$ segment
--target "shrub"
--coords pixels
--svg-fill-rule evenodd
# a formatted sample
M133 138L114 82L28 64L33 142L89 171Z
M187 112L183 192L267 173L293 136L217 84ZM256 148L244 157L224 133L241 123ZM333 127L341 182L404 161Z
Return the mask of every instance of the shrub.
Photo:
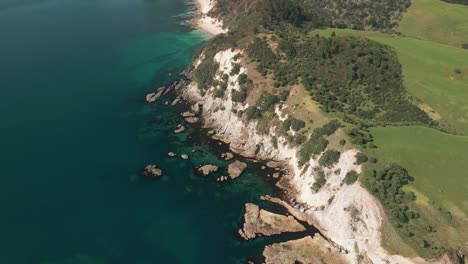
M346 144L346 140L345 139L341 139L339 142L340 145L343 146Z
M322 186L326 183L325 174L321 169L316 169L315 172L315 181L312 186L311 188L313 192L315 192L319 191Z
M343 181L344 181L345 184L350 185L354 183L355 183L359 176L359 175L356 171L352 170L348 172L345 177Z
M338 162L338 161L340 157L340 152L336 150L329 150L325 151L319 160L319 164L322 166L327 167L331 167Z
M232 69L231 70L230 74L231 76L234 75L239 74L241 66L239 66L241 65L237 63L235 64L234 64Z
M368 157L364 154L362 152L358 152L355 157L356 159L356 160L355 164L359 165L368 161Z
M247 89L242 87L239 91L237 90L232 90L232 96L231 98L233 102L242 103L244 103L247 98L247 93L248 93Z
M302 121L292 117L288 117L283 123L283 127L284 131L288 131L290 128L295 131L299 131L301 129L305 127L305 122Z

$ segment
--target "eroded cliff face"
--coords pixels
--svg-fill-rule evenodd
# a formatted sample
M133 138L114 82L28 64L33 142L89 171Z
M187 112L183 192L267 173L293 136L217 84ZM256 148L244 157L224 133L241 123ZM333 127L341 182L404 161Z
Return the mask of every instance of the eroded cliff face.
M229 76L227 88L222 98L216 98L213 94L216 87L211 87L206 90L199 89L198 84L192 81L182 92L182 97L187 101L200 106L202 119L205 126L212 128L215 132L215 136L230 145L232 150L244 156L259 159L283 161L289 166L289 175L285 176L291 187L288 191L294 200L296 210L305 217L316 223L324 236L342 250L344 259L350 263L423 263L423 259L410 259L390 254L382 247L380 229L384 214L379 203L358 181L350 185L343 184L343 180L347 173L352 170L360 173L361 167L355 164L357 149L348 149L342 153L338 162L330 168L320 168L318 161L319 157L310 159L308 167L300 166L297 156L298 147L291 147L284 136L277 134L275 127L271 126L267 134L258 133L256 120L250 122L235 113L246 110L249 105L232 102L232 91L241 89L238 80L240 74L250 74L245 67L241 67L238 74L232 74L233 65L241 62L243 51L238 49L228 49L217 53L213 58L219 66L214 78L220 81L225 74ZM316 192L311 188L316 180L317 167L321 169L325 175L326 183ZM282 112L286 106L276 109L277 118L284 119ZM200 60L194 63L195 68L199 65L204 55L202 54Z

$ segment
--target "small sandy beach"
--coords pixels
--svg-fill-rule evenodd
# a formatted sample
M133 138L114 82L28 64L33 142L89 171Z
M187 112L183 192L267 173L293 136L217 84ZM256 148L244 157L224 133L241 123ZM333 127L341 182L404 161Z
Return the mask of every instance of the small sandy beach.
M195 1L199 7L200 14L193 20L193 24L201 30L211 35L216 35L227 32L227 30L223 29L223 24L221 20L211 17L206 14L214 7L215 0L195 0Z

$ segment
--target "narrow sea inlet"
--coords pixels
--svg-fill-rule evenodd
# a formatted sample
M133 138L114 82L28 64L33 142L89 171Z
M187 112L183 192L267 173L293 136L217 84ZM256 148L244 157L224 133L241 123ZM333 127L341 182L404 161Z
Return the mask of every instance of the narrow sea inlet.
M257 202L260 195L273 193L272 184L258 173L255 164L250 163L246 173L232 183L216 183L213 176L205 178L196 174L193 169L200 164L211 163L225 168L228 164L219 157L219 145L192 128L176 136L173 132L183 106L168 107L161 101L153 105L144 104L144 95L159 86L169 84L190 63L192 53L207 40L207 36L184 25L195 5L184 0L158 0L152 1L130 0L10 0L0 5L0 148L0 209L0 263L10 264L109 263L115 264L182 263L244 263L247 257L260 257L266 238L242 244L236 234L241 222L245 202ZM138 175L146 164L156 164L164 170L164 177L155 181L144 180ZM166 154L171 151L190 154L190 160L171 159Z

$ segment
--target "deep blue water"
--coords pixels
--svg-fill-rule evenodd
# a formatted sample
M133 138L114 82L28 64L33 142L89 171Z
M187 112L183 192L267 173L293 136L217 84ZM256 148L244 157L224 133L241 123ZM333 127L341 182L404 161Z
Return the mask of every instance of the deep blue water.
M183 106L172 108L159 104L148 106L142 101L146 93L167 82L169 72L175 77L190 62L192 53L207 40L207 36L182 24L193 8L193 3L180 0L2 0L0 7L0 264L69 263L243 263L246 257L259 255L265 240L241 243L237 240L236 231L239 226L244 203L257 201L259 195L273 192L270 186L250 165L248 172L233 183L221 184L213 182L213 177L203 178L193 173L193 167L206 162L227 166L218 157L215 146L194 129L177 136L171 132ZM166 175L158 181L141 180L138 172L147 164L158 164ZM168 151L185 152L191 155L191 160L168 159Z

